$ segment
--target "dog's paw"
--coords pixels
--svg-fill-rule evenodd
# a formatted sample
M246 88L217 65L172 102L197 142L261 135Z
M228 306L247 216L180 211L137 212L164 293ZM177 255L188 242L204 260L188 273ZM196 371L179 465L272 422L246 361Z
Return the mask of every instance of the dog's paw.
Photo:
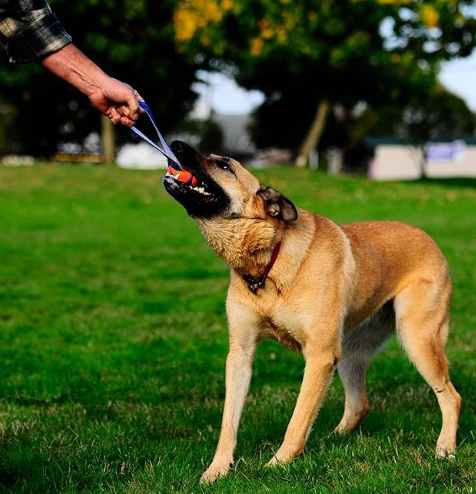
M267 468L271 468L279 466L284 466L289 463L290 463L291 460L280 460L275 454L271 460L266 463L265 466Z
M347 422L343 423L342 422L332 431L336 434L343 435L349 434L351 431L347 426Z
M227 475L233 466L233 464L227 465L217 465L211 464L209 468L205 471L201 477L200 482L202 484L207 484L212 483L216 481L221 477L223 477Z
M265 464L265 467L269 468L273 467L277 465L279 465L279 461L275 458L277 457L273 457L272 459Z
M266 465L266 467L284 466L290 463L299 455L303 452L303 447L297 444L293 444L291 448L285 447L282 445L271 459Z
M451 460L455 460L456 456L455 455L455 448L449 448L445 446L442 446L438 445L435 454L437 458L439 458Z

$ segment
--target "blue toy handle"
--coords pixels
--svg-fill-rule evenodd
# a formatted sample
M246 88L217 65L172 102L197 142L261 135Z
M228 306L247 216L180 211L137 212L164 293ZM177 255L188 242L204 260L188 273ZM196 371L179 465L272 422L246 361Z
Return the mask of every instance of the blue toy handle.
M168 160L173 162L174 168L178 167L178 169L183 170L183 168L171 149L167 142L160 132L152 112L149 107L144 100L138 103L148 116L158 135L162 148L157 145L135 126L131 126L131 130L152 146L168 159Z

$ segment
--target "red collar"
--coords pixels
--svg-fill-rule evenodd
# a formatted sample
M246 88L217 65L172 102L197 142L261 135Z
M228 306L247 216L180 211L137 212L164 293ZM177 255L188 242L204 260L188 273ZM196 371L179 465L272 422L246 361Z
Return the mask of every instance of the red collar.
M257 290L261 288L265 288L265 283L266 279L274 264L278 256L281 246L281 240L276 245L273 251L271 259L269 263L266 267L262 275L258 278L254 278L249 275L242 275L243 280L247 282L247 288L255 295L257 295Z

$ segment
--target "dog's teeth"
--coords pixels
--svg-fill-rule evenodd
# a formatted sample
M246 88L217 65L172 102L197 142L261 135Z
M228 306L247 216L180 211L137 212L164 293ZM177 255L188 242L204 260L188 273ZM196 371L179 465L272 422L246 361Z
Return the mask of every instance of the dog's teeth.
M211 195L210 193L206 191L204 187L193 186L189 185L190 189L198 193L206 196L210 196Z

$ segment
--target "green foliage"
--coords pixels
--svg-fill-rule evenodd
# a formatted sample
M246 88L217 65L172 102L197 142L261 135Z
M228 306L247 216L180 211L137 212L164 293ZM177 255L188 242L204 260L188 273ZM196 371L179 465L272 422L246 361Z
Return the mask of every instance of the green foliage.
M455 462L435 460L433 450L441 423L436 399L394 341L375 360L369 370L369 392L372 411L355 434L338 438L331 432L344 410L341 385L336 378L315 424L304 455L287 468L263 469L263 465L279 446L298 394L303 366L301 357L268 340L260 345L239 436L236 473L212 487L198 485L199 476L212 459L219 431L224 391L224 362L228 344L224 303L228 281L228 270L206 245L190 217L161 189L159 173L88 167L37 166L17 169L0 167L0 456L0 491L5 494L154 493L371 493L473 492L476 469L474 458L476 420L472 406L475 402L474 330L476 323L474 310L476 241L473 212L476 205L475 180L453 180L410 183L375 183L362 178L331 178L304 170L275 169L257 172L260 179L283 191L300 206L326 215L340 222L374 219L399 219L424 228L433 236L447 255L454 283L451 332L448 347L452 379L464 400L459 432L460 448Z
M451 138L455 139L473 135L476 124L476 118L468 107L463 99L449 92L440 85L435 85L429 92L426 98L422 100L413 98L404 107L388 106L376 110L369 108L362 117L359 126L365 128L368 134L378 136L394 136L403 138L412 143L421 144L440 138Z
M105 1L80 0L73 2L66 0L52 0L50 4L65 28L73 37L73 42L110 75L126 82L138 90L151 107L159 120L162 132L168 132L177 127L196 99L196 95L190 88L195 78L195 68L175 49L173 29L171 23L174 1L121 0ZM0 61L0 96L15 108L15 120L8 122L7 139L0 143L0 152L24 152L47 155L55 150L59 142L81 142L89 133L100 129L100 116L91 106L86 97L35 64L10 66L4 55ZM121 131L119 138L130 137L130 132Z
M375 106L392 103L396 105L405 104L412 97L423 99L433 84L440 62L455 57L468 55L476 44L476 19L462 14L472 2L468 0L435 0L424 2L409 0L315 0L308 2L293 0L189 0L180 2L175 16L176 38L183 50L196 59L199 52L204 64L212 68L231 72L243 87L262 90L267 99L257 113L254 137L260 146L281 145L296 147L312 122L318 102L323 99L351 108L358 102L363 101Z

